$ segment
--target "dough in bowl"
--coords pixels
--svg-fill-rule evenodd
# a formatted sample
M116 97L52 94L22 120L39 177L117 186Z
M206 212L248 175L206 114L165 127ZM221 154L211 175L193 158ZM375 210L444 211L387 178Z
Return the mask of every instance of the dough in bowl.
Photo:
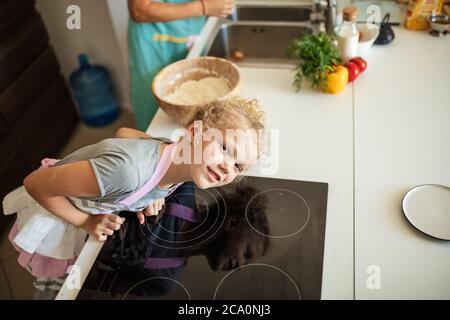
M220 77L207 77L199 80L190 80L185 82L171 94L166 96L165 100L173 104L190 105L195 105L209 103L228 94L232 90L230 83L227 79Z

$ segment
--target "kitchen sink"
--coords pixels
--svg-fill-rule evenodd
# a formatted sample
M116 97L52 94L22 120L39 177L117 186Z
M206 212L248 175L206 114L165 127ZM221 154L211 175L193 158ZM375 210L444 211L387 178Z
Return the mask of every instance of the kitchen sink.
M234 22L245 21L261 21L284 22L302 22L309 21L312 10L311 6L307 7L291 6L269 5L262 6L242 5L238 5L235 9L232 14L229 18Z
M219 57L228 59L241 66L273 67L274 66L281 67L285 66L291 68L296 62L296 60L288 59L286 55L286 49L291 41L299 37L314 33L313 27L306 23L258 22L228 22L220 26L212 36L206 48L206 55Z

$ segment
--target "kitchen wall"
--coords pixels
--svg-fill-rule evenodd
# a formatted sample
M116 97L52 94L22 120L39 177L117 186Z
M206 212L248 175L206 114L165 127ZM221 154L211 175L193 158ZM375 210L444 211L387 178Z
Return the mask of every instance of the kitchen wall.
M126 0L106 0L106 1L114 30L116 39L120 50L122 60L124 66L128 66L128 48L127 39L128 17L128 9ZM128 68L126 68L127 73L128 75Z
M126 25L128 14L126 0L53 0L37 0L37 9L41 14L50 37L50 42L54 48L64 76L68 79L70 73L78 67L77 55L83 52L88 54L92 62L105 65L111 73L122 108L130 109L128 78L128 71L126 61ZM78 5L81 10L81 30L69 30L66 26L66 20L69 15L66 12L68 6L73 4Z

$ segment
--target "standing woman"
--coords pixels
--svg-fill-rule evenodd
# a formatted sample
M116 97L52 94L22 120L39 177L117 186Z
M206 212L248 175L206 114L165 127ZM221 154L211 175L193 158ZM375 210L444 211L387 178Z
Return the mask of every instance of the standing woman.
M195 36L199 34L205 21L205 16L227 17L234 8L234 0L161 0L157 1L149 0L128 0L128 7L130 16L128 28L129 60L129 65L131 80L131 100L137 129L145 131L157 110L158 106L151 89L153 79L162 68L171 63L186 57Z

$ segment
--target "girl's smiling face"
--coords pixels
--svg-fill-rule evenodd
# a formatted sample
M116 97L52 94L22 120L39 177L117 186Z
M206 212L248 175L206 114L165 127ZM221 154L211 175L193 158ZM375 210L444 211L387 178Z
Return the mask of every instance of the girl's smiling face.
M207 131L193 136L191 159L196 160L190 165L191 175L192 179L197 186L202 189L221 186L230 183L240 174L256 161L258 156L258 142L256 129L229 129L225 130L209 129Z

